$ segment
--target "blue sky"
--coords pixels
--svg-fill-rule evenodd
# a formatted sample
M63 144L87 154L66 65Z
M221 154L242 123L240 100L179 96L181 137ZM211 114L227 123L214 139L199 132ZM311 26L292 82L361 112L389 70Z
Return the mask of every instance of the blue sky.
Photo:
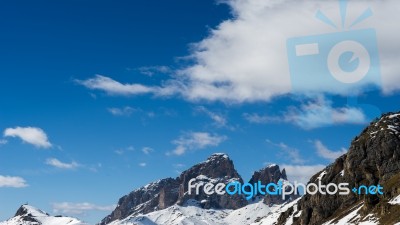
M380 62L379 83L367 77L363 82L342 87L313 83L311 90L301 86L299 92L293 93L285 43L287 38L324 33L339 32L314 19L316 8L314 3L294 3L290 1L248 1L232 0L218 4L214 0L156 1L70 1L15 1L0 3L0 105L0 203L0 221L12 216L20 205L26 202L54 214L67 214L94 223L109 213L119 197L147 183L161 178L177 176L183 170L217 152L227 152L244 178L248 180L252 172L270 163L276 163L287 168L289 178L303 181L344 152L354 137L380 112L398 111L399 90L396 57L391 53L399 48L389 29L397 29L396 24L382 26L383 19L394 19L397 5L394 1L379 3L372 1L371 5L352 4L353 10L348 10L349 18L354 18L367 7L371 7L375 16L366 20L364 26L376 28ZM341 20L337 1L320 6L333 21ZM305 29L298 29L293 21L305 24L312 23ZM313 63L323 63L319 57L306 68L312 68ZM298 15L310 15L309 19L296 19ZM358 104L349 104L348 99L357 99Z

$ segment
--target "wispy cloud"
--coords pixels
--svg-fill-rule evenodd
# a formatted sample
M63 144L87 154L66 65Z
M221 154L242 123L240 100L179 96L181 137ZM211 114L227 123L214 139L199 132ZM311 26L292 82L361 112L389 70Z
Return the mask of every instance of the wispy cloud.
M363 124L367 123L367 119L362 110L358 108L350 107L345 107L335 108L332 106L332 102L327 100L323 97L318 97L315 101L311 101L307 103L300 106L300 108L293 107L285 114L284 120L287 122L293 123L300 127L304 129L312 129L326 126L344 124Z
M112 115L117 116L129 116L136 111L137 111L137 109L127 106L126 107L120 108L109 108L107 109Z
M146 167L147 165L147 163L143 162L142 162L138 164L140 167Z
M368 120L362 109L347 106L345 107L334 108L331 101L322 96L319 96L314 99L295 107L293 105L280 115L262 115L255 113L247 113L243 114L244 118L251 123L257 123L261 124L272 123L288 123L293 124L303 129L308 130L329 126L345 124L366 124Z
M80 215L85 213L89 211L111 211L115 209L116 205L103 206L94 204L92 203L85 202L81 203L62 202L60 203L52 203L53 212L55 213L70 214Z
M214 112L211 111L206 108L207 107L201 106L199 106L195 108L196 113L197 112L202 113L208 116L214 123L217 127L226 127L227 125L227 121L226 117L221 114Z
M227 137L225 136L221 136L216 134L212 134L205 132L189 132L182 135L177 139L171 142L177 147L175 149L170 152L167 153L167 155L173 154L176 155L181 155L185 154L188 150L194 150L203 149L209 147L213 147L217 146L221 143L227 139Z
M244 113L243 116L248 122L258 124L263 124L275 122L280 122L281 120L279 117L275 116L261 115L257 113Z
M49 141L47 135L41 128L33 127L17 127L13 128L9 128L5 129L4 133L4 137L17 137L24 141L26 143L32 144L33 145L39 148L48 148L52 147L52 145Z
M152 76L156 74L169 74L173 72L173 71L170 67L166 66L147 66L143 67L139 67L138 70L140 73L148 76Z
M0 139L0 145L4 145L8 143L9 142L5 139Z
M147 155L154 151L154 149L150 147L143 147L142 150L143 153Z
M321 157L332 161L336 159L340 156L346 153L348 151L344 148L339 149L341 150L335 151L329 150L321 141L317 140L315 142L314 140L314 145L317 151L317 154Z
M46 164L60 169L75 169L79 167L80 165L74 161L70 163L61 162L61 161L55 158L50 158L46 160Z
M28 186L24 178L13 176L6 176L0 175L0 187L4 187L19 188L27 187Z
M159 87L155 86L151 87L140 84L124 84L105 76L99 75L95 75L94 77L86 80L75 80L76 83L84 86L89 89L94 90L98 90L103 91L110 95L117 95L128 96L144 94L150 94L150 93L161 96L165 96L173 94L176 92L175 85L167 85L164 87Z
M133 146L129 146L127 147L122 148L115 150L114 149L114 153L116 153L118 155L122 155L128 152L132 152L136 150L135 149Z
M286 144L282 142L278 143L275 143L268 139L267 138L266 142L271 145L278 148L280 150L280 154L278 155L282 155L289 158L288 159L293 163L296 164L301 164L305 162L305 160L301 157L300 152L298 149L291 147Z

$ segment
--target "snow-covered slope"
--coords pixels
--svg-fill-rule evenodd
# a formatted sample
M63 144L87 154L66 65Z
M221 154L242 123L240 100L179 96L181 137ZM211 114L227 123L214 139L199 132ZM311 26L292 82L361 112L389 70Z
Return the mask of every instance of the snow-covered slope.
M289 203L285 203L281 205L268 206L261 201L257 201L242 208L235 210L226 210L204 209L198 206L198 202L193 200L183 206L175 205L163 210L153 212L148 214L129 217L123 220L114 221L109 225L270 225L275 222L276 222L280 214L290 207L296 204L297 200Z
M77 219L70 217L55 216L51 216L45 212L42 211L34 207L27 205L22 205L18 210L15 216L6 221L0 223L0 225L88 225L82 222Z

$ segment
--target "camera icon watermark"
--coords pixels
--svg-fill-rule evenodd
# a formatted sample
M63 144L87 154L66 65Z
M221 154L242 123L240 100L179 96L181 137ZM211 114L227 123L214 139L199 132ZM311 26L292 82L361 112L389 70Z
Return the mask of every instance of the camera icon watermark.
M376 106L365 104L362 105L358 104L358 96L364 93L379 90L381 86L381 80L380 65L377 35L375 29L350 29L355 25L363 21L372 15L372 10L368 7L347 29L345 26L347 7L347 0L339 0L340 12L342 19L342 31L315 35L289 38L286 43L289 68L293 93L300 94L326 93L336 95L347 96L347 106L360 108L370 117L374 117L379 116L380 111ZM320 11L317 11L316 18L328 25L337 28L339 27Z
M292 84L292 88L294 92L325 90L329 92L344 93L351 93L355 85L360 86L364 86L380 84L381 77L379 63L379 58L375 29L360 30L341 32L313 36L290 38L287 42L288 58Z

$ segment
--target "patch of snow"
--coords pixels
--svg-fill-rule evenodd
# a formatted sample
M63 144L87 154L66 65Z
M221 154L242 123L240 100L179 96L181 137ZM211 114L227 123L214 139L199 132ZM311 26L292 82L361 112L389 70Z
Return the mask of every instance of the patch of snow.
M395 134L399 133L399 130L398 132L399 127L391 125L388 125L388 128L386 128L392 131L396 133Z
M347 225L351 224L364 225L377 225L379 224L379 220L372 214L368 214L368 215L362 218L361 217L359 211L363 206L363 203L360 203L360 204L356 206L351 209L352 211L342 218L337 221L333 219L323 224L324 225Z
M396 204L400 205L400 195L398 195L398 196L390 200L388 203L392 205L396 205Z
M317 180L321 180L323 176L327 174L327 172L325 171L321 172L320 174L317 178Z
M279 205L269 206L263 203L262 198L261 198L246 206L236 210L228 210L206 209L198 207L199 203L195 200L189 200L190 204L182 206L175 205L163 210L153 212L148 214L129 217L123 220L118 220L111 223L108 225L190 225L259 225L270 225L276 222L282 212L284 212L289 208L296 205L300 198L292 202Z
M338 221L335 221L335 219L329 221L323 224L324 225L334 225L332 224L339 225L345 225L352 224L360 219L360 215L359 215L358 211L362 208L363 204L360 204L352 209L352 211Z
M344 171L343 169L340 173L340 176L344 176Z
M399 117L400 116L400 112L399 114L395 114L388 116L389 119L396 118L394 117Z

